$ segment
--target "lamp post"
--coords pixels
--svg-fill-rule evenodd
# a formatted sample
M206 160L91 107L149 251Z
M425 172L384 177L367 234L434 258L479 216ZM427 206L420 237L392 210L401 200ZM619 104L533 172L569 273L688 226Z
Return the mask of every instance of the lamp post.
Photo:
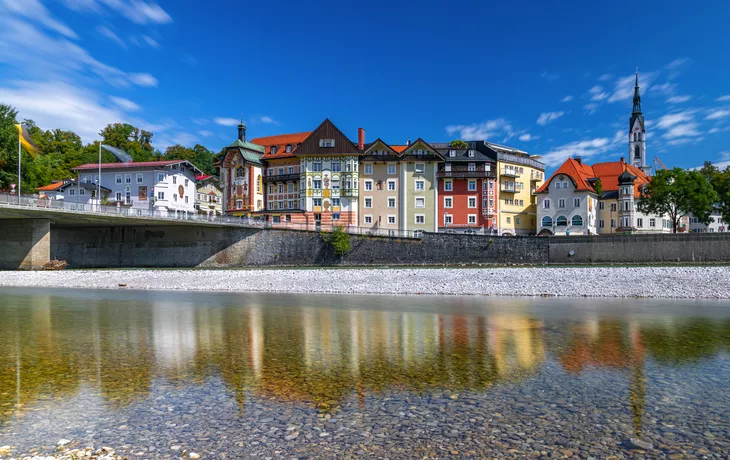
M22 146L21 142L21 138L22 134L20 134L18 138L18 191L17 189L18 197L18 205L22 204L21 203L21 198L20 200L21 192L21 161L22 155L21 146Z
M101 212L101 190L100 192L101 184L101 155L102 141L99 141L99 162L98 166L97 189L97 196L98 208L98 212Z

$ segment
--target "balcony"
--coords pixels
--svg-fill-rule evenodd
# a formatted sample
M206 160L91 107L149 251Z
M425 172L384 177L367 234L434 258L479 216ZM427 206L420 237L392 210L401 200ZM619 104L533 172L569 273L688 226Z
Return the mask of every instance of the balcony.
M274 175L268 175L263 177L263 182L270 182L297 181L301 178L299 172L294 174Z
M530 180L533 181L542 181L544 178L544 173L539 171L533 171L535 170L531 171L531 175Z
M493 171L489 170L486 171L482 169L470 170L466 167L452 167L450 171L446 171L445 169L442 169L437 172L437 177L442 178L494 178L495 174Z
M517 168L504 168L501 172L502 177L503 176L510 177L520 177L521 174Z
M502 184L500 186L500 190L501 192L510 193L518 193L520 190L513 186L509 186Z

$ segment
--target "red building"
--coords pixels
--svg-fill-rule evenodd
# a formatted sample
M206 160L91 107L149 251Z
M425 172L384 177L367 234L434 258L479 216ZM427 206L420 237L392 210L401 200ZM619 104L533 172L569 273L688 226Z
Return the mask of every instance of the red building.
M440 164L437 174L438 182L438 200L439 232L454 233L489 234L497 232L497 214L498 208L496 172L496 163L497 153L491 150L484 142L473 141L466 143L466 148L444 143L431 144L444 156L444 163Z

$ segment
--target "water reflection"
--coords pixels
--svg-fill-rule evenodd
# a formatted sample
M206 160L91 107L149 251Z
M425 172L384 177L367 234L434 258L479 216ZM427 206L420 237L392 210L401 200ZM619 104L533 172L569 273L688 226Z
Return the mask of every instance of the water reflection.
M551 314L534 302L509 301L506 309L490 308L496 300L418 298L419 309L412 308L413 298L347 298L359 307L350 309L336 305L343 298L234 295L207 297L201 294L134 294L131 299L115 294L31 295L12 292L0 296L0 417L20 416L36 402L54 398L63 401L82 391L95 392L110 408L122 407L145 398L157 380L179 385L202 383L208 378L221 377L242 411L246 409L246 395L264 396L284 402L303 402L328 412L352 395L362 399L391 390L422 391L437 389L481 391L497 383L519 384L553 360L576 378L594 370L609 370L625 373L635 432L641 432L647 387L645 367L649 358L662 365L685 365L726 352L730 343L730 319L641 315Z

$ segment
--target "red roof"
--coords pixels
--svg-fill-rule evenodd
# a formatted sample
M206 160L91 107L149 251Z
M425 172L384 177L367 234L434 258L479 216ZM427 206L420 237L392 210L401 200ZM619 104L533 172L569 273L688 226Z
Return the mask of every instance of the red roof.
M38 187L34 190L41 191L52 191L56 190L65 184L66 183L62 180L58 181L55 181L52 183L48 185L40 187Z
M394 151L398 153L401 153L409 146L405 145L390 145L390 146Z
M202 181L212 177L211 175L207 174L200 174L195 176L196 181Z
M638 168L623 161L619 161L598 163L592 166L579 162L572 158L568 158L537 191L537 193L542 193L546 192L553 178L558 175L568 175L576 184L576 190L581 191L589 191L594 192L594 187L587 181L591 178L600 178L603 191L613 191L618 190L618 176L627 170L636 178L634 186L634 193L636 197L640 196L641 185L649 183L650 179L643 171Z
M118 163L102 163L100 166L98 163L84 164L71 169L74 170L98 170L101 165L101 169L137 168L140 168L162 166L161 167L188 162L185 160L164 160L162 161L136 162Z
M263 137L252 139L250 142L254 144L260 145L265 147L265 154L263 157L265 160L294 157L293 153L297 146L307 138L312 132L302 132L300 133L286 134ZM286 146L291 144L292 148L291 152L286 152ZM276 148L276 153L272 155L270 149L275 146Z

